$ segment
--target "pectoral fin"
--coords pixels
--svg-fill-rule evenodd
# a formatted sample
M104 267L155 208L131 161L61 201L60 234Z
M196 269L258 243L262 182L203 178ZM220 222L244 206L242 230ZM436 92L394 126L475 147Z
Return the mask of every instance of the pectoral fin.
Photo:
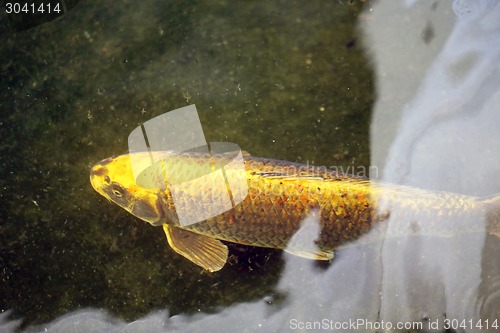
M314 250L309 251L303 250L296 250L288 248L286 248L285 251L294 255L309 259L316 260L330 260L334 258L334 250L330 251Z
M227 246L220 241L216 239L178 228L169 226L165 224L163 226L169 245L179 254L205 269L211 272L219 271L223 267L227 260L228 252Z

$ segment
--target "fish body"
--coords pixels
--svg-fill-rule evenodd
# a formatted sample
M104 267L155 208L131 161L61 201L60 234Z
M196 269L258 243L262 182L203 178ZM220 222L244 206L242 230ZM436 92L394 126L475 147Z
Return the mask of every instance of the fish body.
M195 263L211 271L220 270L227 259L227 248L220 240L254 246L281 249L303 257L324 260L333 259L333 249L358 239L389 218L408 219L418 215L418 219L426 222L411 227L391 228L391 234L448 235L458 232L477 231L482 227L470 222L483 215L497 210L498 198L483 201L467 196L453 193L429 191L410 187L384 184L343 174L324 168L284 161L255 157L244 154L243 181L220 187L208 182L186 182L185 179L196 179L212 170L224 169L226 179L235 176L238 170L231 166L231 157L227 154L177 153L166 151L155 152L127 154L101 161L91 169L91 182L96 191L136 216L153 225L162 225L172 248ZM249 193L239 202L220 214L183 226L176 211L182 207L184 212L195 215L222 204L220 199L228 193ZM299 231L304 220L312 215L319 224L319 235L314 242L291 242L292 237ZM138 177L134 176L131 162L149 165ZM488 227L490 232L500 235L500 226L495 217ZM172 184L183 184L180 194L173 197ZM210 207L202 207L205 202L211 202Z

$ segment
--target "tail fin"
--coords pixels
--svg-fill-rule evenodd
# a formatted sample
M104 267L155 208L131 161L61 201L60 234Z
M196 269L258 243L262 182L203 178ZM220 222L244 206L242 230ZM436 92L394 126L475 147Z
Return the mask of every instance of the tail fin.
M486 208L486 225L488 233L497 237L500 238L500 196L498 193L497 195L483 200L482 201Z

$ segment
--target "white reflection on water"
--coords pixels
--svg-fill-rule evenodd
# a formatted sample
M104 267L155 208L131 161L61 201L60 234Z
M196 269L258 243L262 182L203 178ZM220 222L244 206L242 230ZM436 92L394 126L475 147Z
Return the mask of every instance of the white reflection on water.
M415 2L410 9L397 8L394 4L380 3L373 19L362 27L370 41L368 48L374 56L378 81L379 97L374 111L372 139L372 164L381 163L388 143L392 140L382 177L383 181L479 196L489 195L500 192L500 180L497 176L500 159L500 70L500 1L461 1L452 2ZM380 319L390 321L439 320L441 330L445 318L472 321L475 325L479 319L500 320L500 276L498 261L499 240L482 233L444 237L419 237L385 241L381 248L382 280L380 311ZM403 226L410 231L410 224L429 222L414 215L412 220L394 219L392 214L387 231ZM396 27L386 14L393 11L407 22ZM410 80L409 85L395 79L414 75L421 76L420 82ZM484 228L484 216L477 216L474 223ZM467 322L467 327L457 331L478 331ZM452 17L447 12L456 13Z
M360 18L368 49L376 69L378 100L373 114L372 165L382 165L388 156L382 180L438 190L443 190L471 195L487 195L500 191L500 179L497 175L500 153L500 20L500 6L497 1L462 1L425 2L427 1L378 2ZM269 297L256 302L241 303L224 309L216 314L180 315L169 318L167 312L157 312L132 323L122 322L98 310L88 310L66 315L47 325L28 331L69 332L177 332L244 331L283 332L318 322L328 329L335 325L349 325L341 331L376 331L366 326L349 326L353 321L378 322L420 322L426 330L430 322L439 321L441 330L445 318L471 320L500 319L499 240L481 233L444 238L434 237L389 238L380 244L364 244L337 251L333 264L324 270L315 263L284 253L286 263L277 290L282 300ZM416 215L412 220L394 219L388 224L388 234L393 227L409 226L411 222L425 224ZM0 332L12 332L18 324L7 320L5 314L0 316ZM483 217L478 216L476 222L481 225Z
M376 273L378 269L373 260L375 251L360 246L352 248L336 258L335 263L325 270L321 268L313 261L300 258L290 254L284 253L286 263L281 280L276 288L282 300L267 297L259 301L238 304L226 308L215 314L178 315L168 318L168 311L158 311L131 323L127 323L108 315L105 311L93 309L79 311L65 315L48 324L30 328L24 332L76 333L131 332L201 332L274 332L303 331L295 328L317 321L329 329L333 324L330 320L340 324L348 325L355 317L373 322L377 321L378 294L380 275ZM13 333L19 322L7 321L7 314L0 314L0 332ZM300 242L310 238L311 225L319 222L312 216L304 225L306 232L297 232ZM367 331L361 326L357 331ZM365 294L372 290L375 294Z

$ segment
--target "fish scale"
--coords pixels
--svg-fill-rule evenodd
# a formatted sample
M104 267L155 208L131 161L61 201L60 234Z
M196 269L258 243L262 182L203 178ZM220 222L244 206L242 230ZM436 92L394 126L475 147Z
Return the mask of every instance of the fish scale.
M226 154L177 153L166 151L148 153L134 153L104 160L91 169L91 183L98 193L140 218L154 225L162 225L170 245L174 250L205 269L212 271L220 270L227 259L227 248L220 240L247 245L281 249L306 258L326 260L332 259L334 249L352 242L367 234L374 237L419 235L446 236L466 232L487 231L496 236L500 236L500 198L496 196L485 200L454 193L429 191L412 187L380 183L339 173L328 169L290 162L261 158L243 154L246 183L231 183L230 193L248 192L244 199L233 207L220 214L192 224L182 225L178 218L178 209L183 208L193 216L211 207L203 207L200 202L209 202L216 208L221 206L229 188L217 186L212 180L202 184L183 181L204 176L208 172L223 167L228 180L238 171L229 164L234 156ZM291 240L297 232L304 230L307 218L319 225L319 233L314 235L315 242ZM131 166L132 162L148 166L136 179ZM169 184L183 184L174 204ZM383 224L388 228L382 229L373 226L389 220L391 224ZM487 218L486 225L479 223L482 218Z

